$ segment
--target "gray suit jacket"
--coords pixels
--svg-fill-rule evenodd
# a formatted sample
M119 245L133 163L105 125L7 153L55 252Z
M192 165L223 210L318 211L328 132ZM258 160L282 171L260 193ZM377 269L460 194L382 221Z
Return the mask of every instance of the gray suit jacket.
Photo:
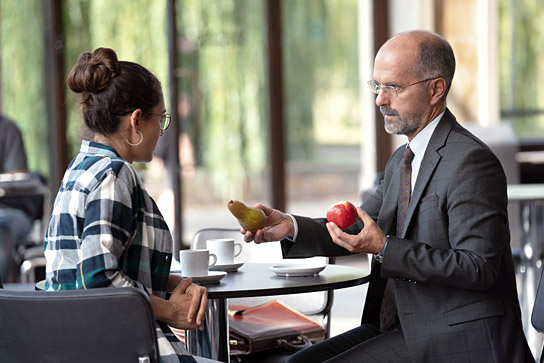
M414 188L404 229L400 235L396 236L396 215L398 200L400 163L404 147L399 148L390 159L386 168L383 181L376 191L362 206L390 238L382 264L373 261L371 278L362 318L363 323L378 323L381 300L387 278L393 278L399 319L413 362L534 362L523 333L510 244L507 210L506 178L500 163L487 146L459 125L447 109L431 138L423 159ZM282 241L282 249L285 257L300 257L314 255L337 256L349 254L346 250L333 243L324 225L326 220L296 216L299 232L296 242ZM362 229L363 224L359 221L346 232L356 234Z

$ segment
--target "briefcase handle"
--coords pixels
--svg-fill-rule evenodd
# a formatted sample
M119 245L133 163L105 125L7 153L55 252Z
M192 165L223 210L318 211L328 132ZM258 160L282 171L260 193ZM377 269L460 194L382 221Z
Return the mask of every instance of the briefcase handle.
M301 335L297 336L296 340L293 340L289 341L285 339L281 338L277 340L279 346L281 346L290 351L295 352L303 349L308 347L312 345L312 342L305 336L301 334Z

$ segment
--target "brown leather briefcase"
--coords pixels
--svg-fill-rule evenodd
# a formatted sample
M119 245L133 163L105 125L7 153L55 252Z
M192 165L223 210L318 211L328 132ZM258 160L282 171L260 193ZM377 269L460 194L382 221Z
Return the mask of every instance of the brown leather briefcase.
M230 355L248 355L267 350L276 349L282 347L290 351L297 351L324 339L325 331L322 325L278 300L273 300L257 306L229 305Z

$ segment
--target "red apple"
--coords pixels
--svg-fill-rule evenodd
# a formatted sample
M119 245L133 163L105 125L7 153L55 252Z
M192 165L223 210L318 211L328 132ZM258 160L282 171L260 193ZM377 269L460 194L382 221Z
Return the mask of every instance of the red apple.
M342 202L338 202L330 206L327 211L326 216L328 221L336 224L339 228L344 229L354 224L357 218L357 212L355 206L351 203L347 201Z

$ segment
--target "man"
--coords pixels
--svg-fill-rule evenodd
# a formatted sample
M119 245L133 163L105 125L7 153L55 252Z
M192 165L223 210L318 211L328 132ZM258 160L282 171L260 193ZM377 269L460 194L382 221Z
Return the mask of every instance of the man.
M395 151L386 168L383 181L374 194L358 209L359 218L356 224L342 231L335 224L299 216L293 216L259 205L267 215L265 227L254 234L243 230L245 240L259 242L281 240L284 257L300 257L316 255L338 256L353 253L370 253L375 255L361 326L302 351L292 357L291 362L534 362L523 333L510 246L507 207L506 179L500 163L487 146L459 125L446 106L446 97L450 88L455 68L454 54L449 43L437 34L424 31L413 31L394 36L376 54L373 79L369 83L385 121L387 133L407 135L408 143ZM392 314L388 322L386 318L388 311Z
M21 200L13 198L0 198L0 278L5 281L10 281L10 273L15 265L13 256L17 246L26 236L30 232L32 221L31 217L32 211L26 200ZM0 174L4 173L27 172L27 161L22 136L16 124L9 119L0 115Z

